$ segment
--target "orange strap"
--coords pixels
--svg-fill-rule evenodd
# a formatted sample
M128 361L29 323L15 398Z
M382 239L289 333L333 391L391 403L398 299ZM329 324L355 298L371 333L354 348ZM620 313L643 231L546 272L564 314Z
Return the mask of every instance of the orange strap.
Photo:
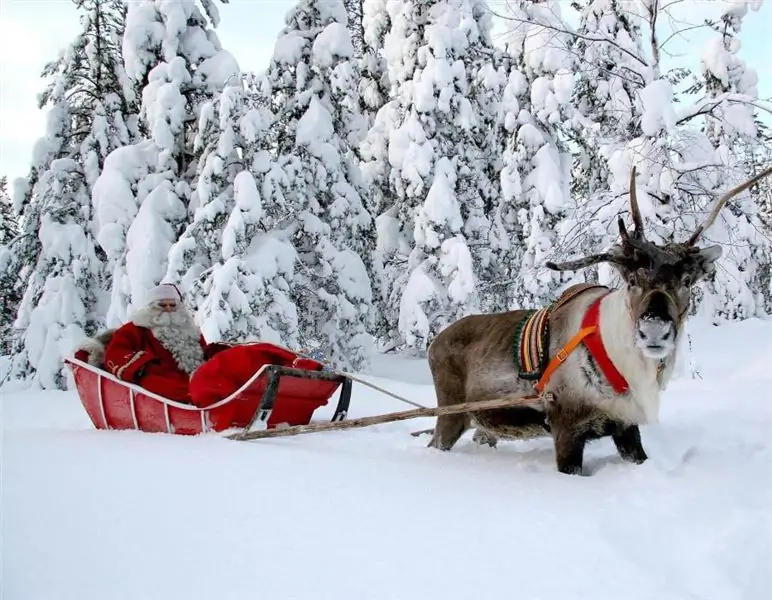
M535 386L536 392L541 393L555 371L587 336L593 333L598 329L596 324L580 329L578 333L568 341L566 345L558 351L554 357L550 361L543 374Z

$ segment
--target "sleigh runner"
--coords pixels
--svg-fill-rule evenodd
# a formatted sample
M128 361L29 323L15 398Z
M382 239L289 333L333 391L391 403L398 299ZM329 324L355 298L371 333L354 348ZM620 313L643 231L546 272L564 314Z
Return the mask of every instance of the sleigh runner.
M343 375L323 370L324 364L273 344L262 342L249 345L256 355L264 355L268 360L256 367L254 374L227 396L205 407L188 404L169 399L135 384L119 379L110 373L83 348L65 360L72 370L79 398L95 428L189 435L240 429L271 429L280 426L295 426L308 424L317 409L328 404L334 394L340 390L338 402L332 418L333 423L345 419L349 408L352 381Z

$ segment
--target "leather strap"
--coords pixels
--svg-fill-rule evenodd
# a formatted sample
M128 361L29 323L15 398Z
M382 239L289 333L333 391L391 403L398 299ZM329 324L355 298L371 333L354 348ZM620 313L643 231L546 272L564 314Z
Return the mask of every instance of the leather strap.
M589 308L583 319L579 332L572 337L564 347L560 349L550 361L544 373L535 386L536 392L541 393L555 371L579 345L583 342L616 393L624 393L628 391L629 385L623 376L614 365L607 353L603 344L599 326L599 314L601 301L605 295L595 300Z
M608 355L602 340L599 324L599 316L601 297L596 300L590 307L585 315L582 325L584 327L592 325L596 327L596 332L585 339L585 344L601 370L616 393L620 394L628 392L629 386L623 375L617 369Z

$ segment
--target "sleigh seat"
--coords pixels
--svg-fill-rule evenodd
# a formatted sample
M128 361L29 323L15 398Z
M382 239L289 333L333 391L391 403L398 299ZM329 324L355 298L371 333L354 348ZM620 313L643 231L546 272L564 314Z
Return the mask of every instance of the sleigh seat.
M217 354L194 373L191 384L197 386L197 398L207 398L212 402L201 406L174 401L115 377L104 368L103 349L107 342L102 338L102 348L86 345L64 360L72 371L79 398L95 428L191 435L235 429L266 428L308 424L317 409L328 404L334 393L340 389L340 395L332 421L344 420L350 403L351 381L343 375L323 370L323 364L271 343L259 342L231 346L249 349L251 376L235 389L231 379L229 389L208 375L218 372L208 364L218 358ZM228 359L223 351L222 360Z

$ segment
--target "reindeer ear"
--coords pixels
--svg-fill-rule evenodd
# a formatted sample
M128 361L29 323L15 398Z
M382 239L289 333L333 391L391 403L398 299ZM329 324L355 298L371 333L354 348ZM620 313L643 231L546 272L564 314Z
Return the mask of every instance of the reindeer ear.
M719 245L714 245L700 250L700 257L705 264L711 264L717 260L722 256L722 247Z
M722 247L719 245L714 245L699 250L697 262L697 271L694 278L695 282L711 275L715 270L715 263L722 255Z

